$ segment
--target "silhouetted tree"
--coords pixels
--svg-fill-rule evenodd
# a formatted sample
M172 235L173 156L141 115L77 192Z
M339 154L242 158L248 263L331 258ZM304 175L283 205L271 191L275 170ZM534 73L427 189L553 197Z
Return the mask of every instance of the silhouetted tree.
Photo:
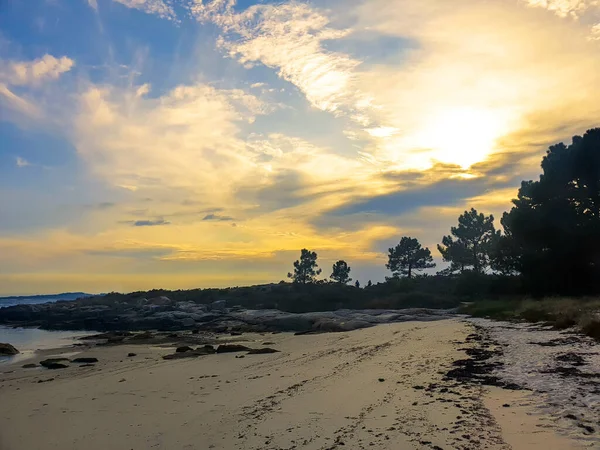
M512 255L530 290L547 293L582 293L600 290L600 128L587 130L583 137L575 136L569 146L561 143L550 147L542 161L541 167L543 172L538 181L523 181L517 199L513 200L514 207L504 215L501 222L511 241Z
M516 275L519 273L519 257L512 238L509 233L502 235L501 233L497 232L492 240L490 252L490 266L492 270L505 276Z
M292 279L294 283L298 283L302 284L313 283L316 281L316 276L321 273L321 269L318 268L317 261L317 252L312 252L306 249L302 249L300 259L294 262L294 273L288 273L288 277Z
M386 266L392 273L395 278L405 274L408 278L412 278L413 272L435 267L429 248L423 248L416 238L402 237L399 244L395 247L389 249L388 262Z
M486 216L473 208L469 211L465 211L458 219L458 227L451 227L451 235L444 236L441 244L437 246L445 261L451 263L449 267L444 271L447 273L462 272L470 267L475 273L483 273L490 263L490 254L494 240L497 234L493 223L494 219L492 215Z
M372 285L372 281L370 280L368 280L367 287L371 287Z
M349 276L351 269L344 260L340 260L335 263L332 268L332 273L330 276L331 279L336 282L342 284L346 284L353 280Z

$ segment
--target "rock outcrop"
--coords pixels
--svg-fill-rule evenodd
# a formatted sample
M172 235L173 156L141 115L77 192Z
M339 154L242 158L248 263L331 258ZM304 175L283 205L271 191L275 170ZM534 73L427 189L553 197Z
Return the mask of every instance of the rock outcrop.
M14 346L8 343L0 343L0 356L12 356L20 353Z
M342 309L334 311L293 313L272 309L250 310L237 306L227 307L226 302L220 300L211 304L199 304L192 302L173 302L167 297L158 297L153 299L108 305L90 304L85 300L34 305L20 305L0 309L0 324L15 326L35 326L50 330L94 330L112 333L106 336L107 344L117 344L132 337L127 332L153 330L169 332L183 330L189 330L196 333L206 331L236 335L245 332L270 332L279 331L302 332L335 332L348 331L391 322L438 320L454 316L454 311L417 308L398 310L358 310ZM0 344L0 354L11 351L7 344ZM151 337L139 334L132 338L143 340Z

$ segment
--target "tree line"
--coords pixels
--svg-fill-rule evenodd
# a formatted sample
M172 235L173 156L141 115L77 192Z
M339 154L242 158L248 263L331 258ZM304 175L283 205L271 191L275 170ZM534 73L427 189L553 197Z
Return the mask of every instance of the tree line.
M526 291L537 294L584 294L600 292L600 127L588 131L582 136L574 136L571 145L560 143L549 148L541 163L542 173L537 181L523 181L510 211L504 213L500 221L501 231L495 228L493 215L486 215L472 208L459 216L457 226L451 227L450 234L443 236L437 247L448 267L436 273L441 276L452 276L466 272L481 276L489 274L520 278ZM386 267L391 271L393 279L402 277L413 278L424 270L436 267L428 247L423 247L416 238L406 236L401 238L397 246L389 249ZM294 272L287 275L296 283L315 283L321 271L318 267L316 253L303 248L300 259L294 263ZM341 259L333 265L330 280L342 284L349 284L351 267Z

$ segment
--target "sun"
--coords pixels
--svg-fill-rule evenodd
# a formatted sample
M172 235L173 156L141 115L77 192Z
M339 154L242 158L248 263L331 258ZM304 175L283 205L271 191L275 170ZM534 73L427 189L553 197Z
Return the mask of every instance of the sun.
M464 169L468 169L472 165L485 160L495 149L496 141L507 132L507 114L489 109L479 108L449 108L434 113L420 131L414 137L413 144L419 148L429 150L424 154L429 158L431 163L437 162L457 165Z

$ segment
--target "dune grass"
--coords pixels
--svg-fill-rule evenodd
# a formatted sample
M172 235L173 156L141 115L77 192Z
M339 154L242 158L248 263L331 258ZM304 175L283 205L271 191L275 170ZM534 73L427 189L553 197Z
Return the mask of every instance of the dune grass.
M463 304L460 308L460 312L477 317L483 317L498 320L536 322L544 323L558 329L563 329L574 327L578 329L583 333L600 341L600 299L596 298L545 298L538 300L530 299L486 300Z

